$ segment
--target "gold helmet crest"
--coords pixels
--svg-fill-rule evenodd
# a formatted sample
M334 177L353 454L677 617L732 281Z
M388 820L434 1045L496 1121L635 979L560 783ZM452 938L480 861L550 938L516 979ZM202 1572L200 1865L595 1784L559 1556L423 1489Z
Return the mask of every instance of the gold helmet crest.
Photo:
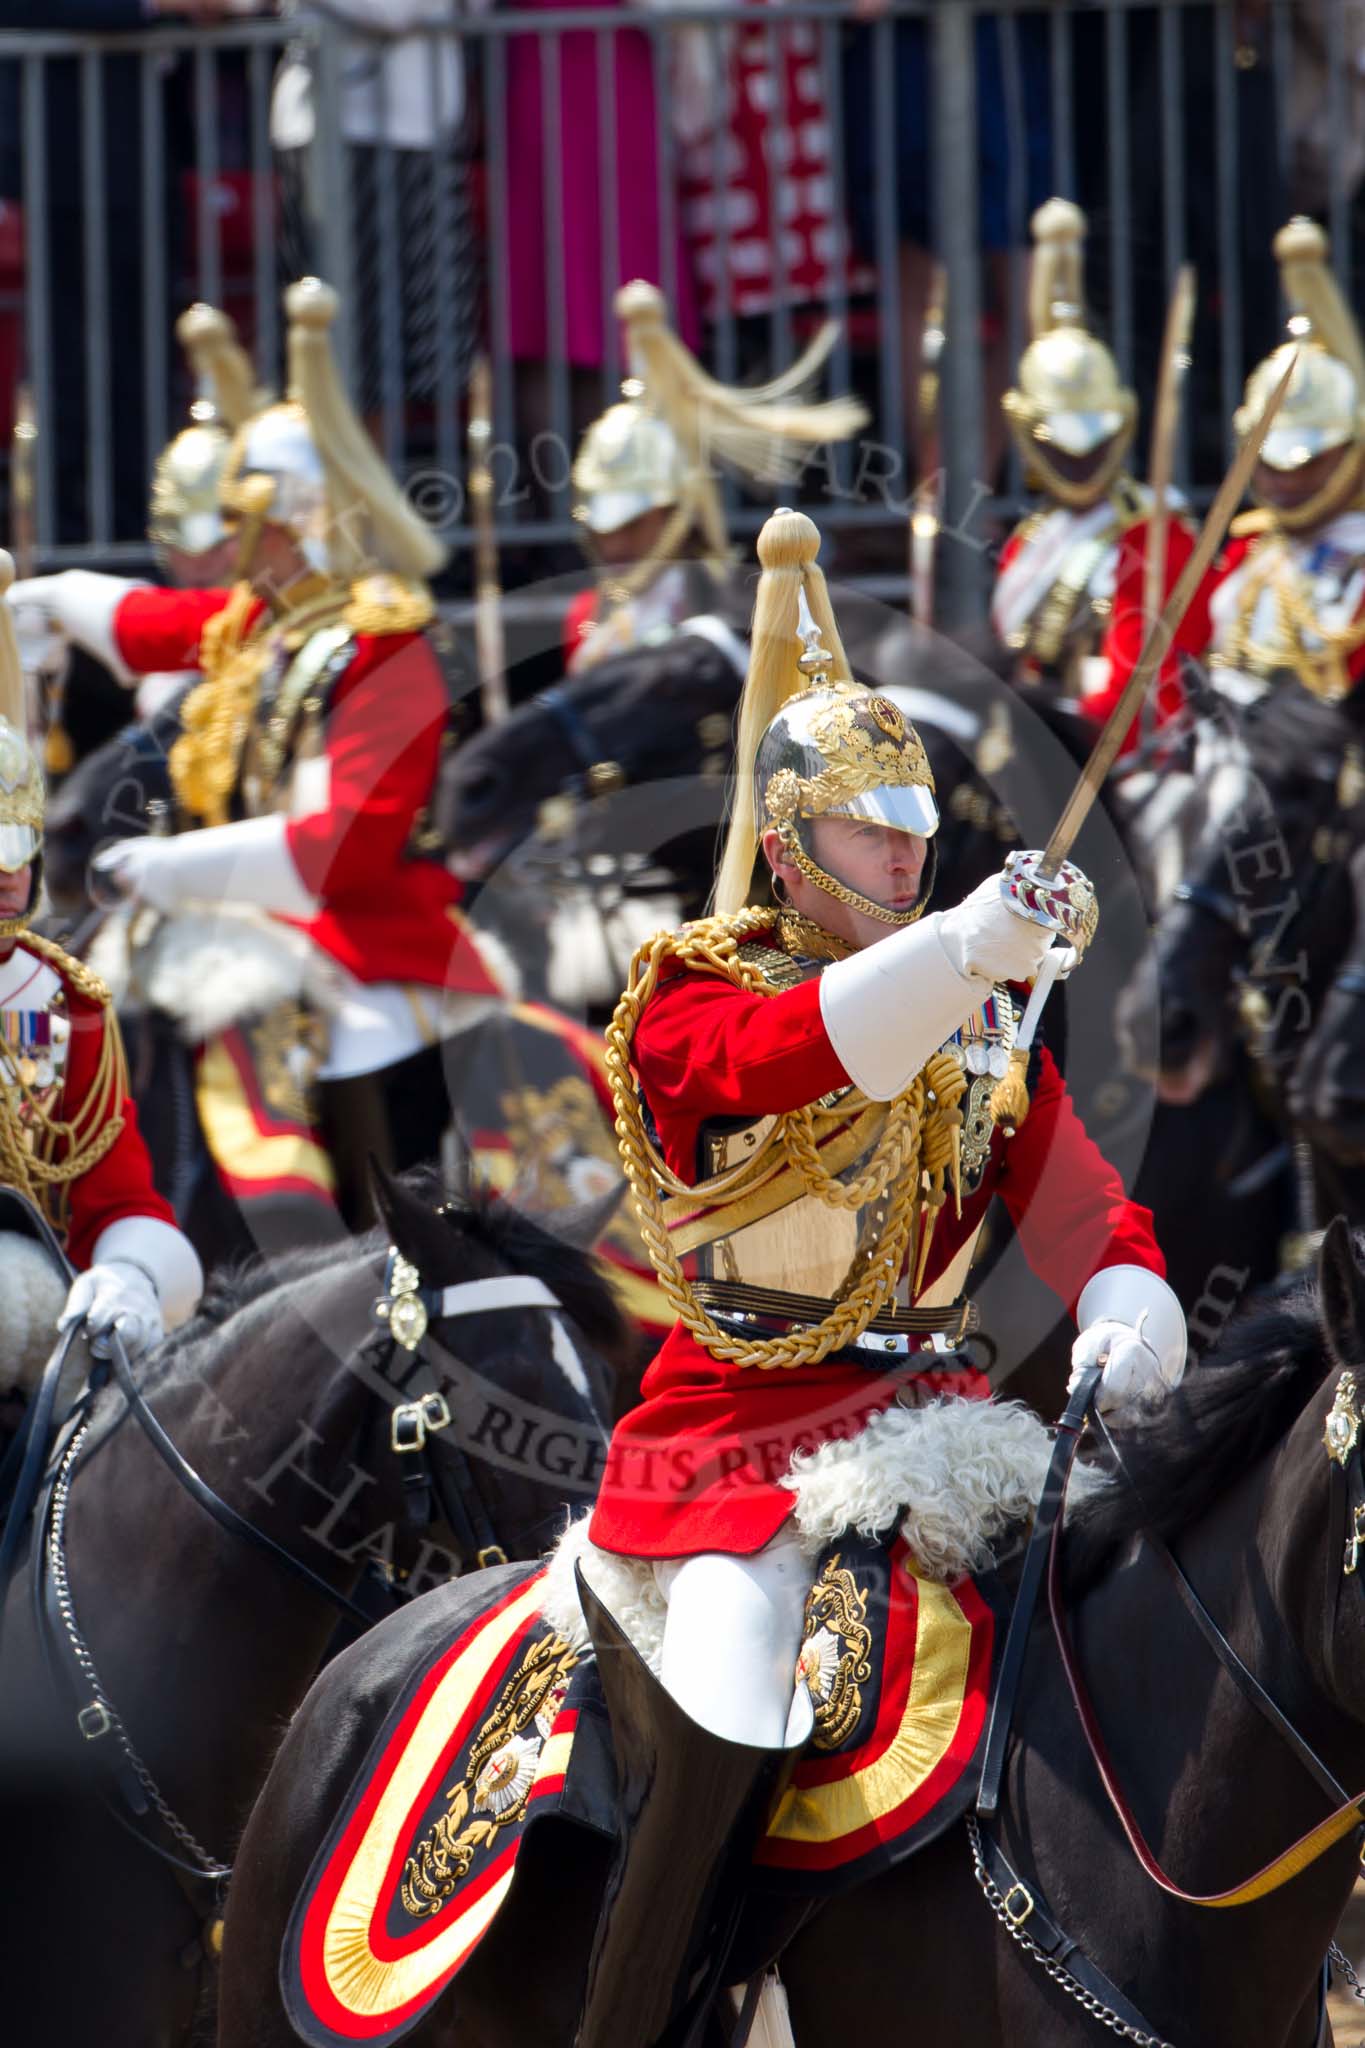
M1320 226L1299 216L1279 231L1273 244L1290 313L1290 337L1252 370L1234 424L1239 437L1256 421L1295 349L1299 358L1280 409L1262 445L1260 461L1276 471L1292 472L1331 450L1359 444L1357 459L1343 458L1323 487L1298 505L1273 507L1275 522L1289 529L1316 526L1358 496L1365 477L1365 353L1357 324L1330 269L1328 240Z
M1080 508L1099 501L1119 474L1137 424L1136 394L1122 384L1112 353L1084 324L1083 248L1087 222L1081 210L1069 201L1054 198L1036 211L1032 224L1034 242L1029 299L1032 339L1020 361L1017 385L1004 395L1003 408L1025 465L1040 476L1046 491L1061 502ZM1070 474L1057 459L1093 457L1103 449L1103 455L1082 479Z
M234 431L267 400L256 388L252 366L227 315L201 302L188 309L177 322L176 333L195 374L196 392L189 423L163 449L153 470L147 534L159 553L172 547L191 555L204 555L227 536L220 500L220 481Z
M893 912L854 892L818 865L811 852L806 826L824 816L863 818L932 840L939 823L932 772L920 737L891 697L854 682L817 558L821 537L810 518L782 509L766 522L757 539L762 574L756 599L750 665L739 707L733 808L716 888L716 910L728 914L744 907L762 834L771 827L780 832L787 854L812 882L881 922L901 926L921 916L933 885L931 860L918 901L908 912Z
M850 438L866 421L864 408L852 397L809 403L802 397L830 354L838 329L830 322L788 371L764 386L742 389L725 386L709 376L668 325L664 298L655 286L636 280L617 293L614 310L623 324L630 373L620 402L609 408L586 432L573 467L574 517L589 535L612 533L650 510L673 508L674 516L635 586L640 589L666 560L675 558L693 533L700 535L707 558L719 565L727 559L728 541L717 478L717 464L759 484L793 481L808 451L826 442Z

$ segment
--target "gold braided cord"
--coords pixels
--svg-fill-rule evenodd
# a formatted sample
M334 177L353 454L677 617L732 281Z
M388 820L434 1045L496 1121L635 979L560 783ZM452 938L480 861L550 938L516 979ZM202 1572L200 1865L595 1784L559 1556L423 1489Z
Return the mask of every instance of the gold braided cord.
M1358 619L1339 630L1330 630L1316 614L1312 598L1282 541L1271 535L1249 561L1231 632L1215 658L1217 665L1243 668L1258 675L1280 666L1289 666L1306 689L1330 703L1347 694L1352 686L1347 662L1365 643L1365 620ZM1252 634L1255 612L1267 587L1274 601L1280 644L1258 645Z
M100 1052L93 1083L72 1119L50 1116L38 1092L26 1081L8 1044L0 1043L3 1083L0 1087L0 1182L24 1193L40 1207L57 1230L65 1230L70 1185L101 1162L117 1142L126 1126L121 1106L129 1093L129 1079L121 1034L103 982L51 942L29 934L24 943L67 973L77 991L102 1005L102 1034Z
M345 615L353 597L346 585L327 583L283 620L258 607L259 601L248 584L242 582L233 588L227 604L207 621L200 638L200 662L204 679L189 692L182 707L182 734L170 749L169 764L173 787L180 807L209 825L226 823L263 677L275 650L277 629L283 628L300 639ZM383 607L366 600L365 614L379 616ZM408 587L391 578L397 596L405 598Z
M741 945L775 925L775 911L750 908L660 934L638 950L606 1035L606 1068L612 1091L619 1148L645 1243L665 1298L688 1332L717 1360L763 1370L788 1369L815 1362L856 1341L890 1300L912 1245L921 1202L921 1158L926 1124L933 1133L931 1152L953 1158L952 1124L966 1077L950 1055L945 1066L930 1062L948 1099L930 1103L930 1084L923 1073L891 1105L872 1160L855 1184L830 1177L819 1159L812 1106L777 1118L770 1138L810 1192L829 1205L863 1207L894 1185L879 1242L862 1261L858 1280L819 1323L770 1338L744 1340L716 1323L697 1298L670 1237L662 1194L671 1188L699 1204L736 1200L741 1185L734 1172L688 1187L668 1171L647 1135L631 1050L639 1020L667 962L723 977L748 992L770 992L759 970L740 957ZM753 1159L743 1163L751 1185ZM845 1117L851 1109L847 1096L840 1105Z

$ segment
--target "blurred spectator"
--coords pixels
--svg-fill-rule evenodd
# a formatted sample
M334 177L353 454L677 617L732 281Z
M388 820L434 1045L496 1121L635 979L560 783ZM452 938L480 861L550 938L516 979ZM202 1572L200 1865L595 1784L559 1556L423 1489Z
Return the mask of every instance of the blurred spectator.
M464 52L450 26L459 16L458 0L327 0L325 34L339 16L357 30L343 42L341 130L348 147L357 340L356 389L373 427L386 397L429 402L436 394L445 346L457 386L465 384L476 340L481 277L472 192ZM315 96L310 51L303 41L292 47L275 80L270 129L285 183L286 261L294 276L320 270L319 197L314 185ZM308 0L285 0L281 12L305 19ZM450 325L440 325L447 299Z
M512 355L532 370L522 375L522 393L535 425L550 425L540 370L557 343L551 279L563 278L563 355L576 372L598 370L607 356L613 294L619 285L637 278L657 283L671 306L676 326L690 347L698 343L696 297L674 208L671 234L661 198L661 124L672 119L671 98L657 96L650 36L641 30L554 32L554 14L579 0L510 0L527 21L527 33L510 36L507 47L505 246L498 251L498 266L505 274ZM600 404L601 379L579 375L574 412L582 420ZM599 75L608 79L613 99L605 108L599 96ZM672 61L672 38L665 33L659 44L665 66ZM552 122L558 131L557 152L550 157ZM550 52L543 68L541 28ZM557 70L558 106L551 96Z
M889 166L895 167L891 199L897 241L902 370L911 475L918 467L914 436L924 337L934 284L932 163L936 129L931 110L931 57L928 26L921 18L898 18L889 32L869 25L889 7L890 0L853 0L859 25L849 31L844 73L844 112L849 208L858 252L872 261L878 254L879 208ZM1051 191L1052 118L1048 28L1043 17L1010 15L977 17L975 30L979 242L986 261L986 478L994 480L1005 446L1000 404L1010 373L1003 308L1008 304L1010 256L1026 250L1029 218ZM877 71L889 51L893 72L892 130L884 135L877 118Z

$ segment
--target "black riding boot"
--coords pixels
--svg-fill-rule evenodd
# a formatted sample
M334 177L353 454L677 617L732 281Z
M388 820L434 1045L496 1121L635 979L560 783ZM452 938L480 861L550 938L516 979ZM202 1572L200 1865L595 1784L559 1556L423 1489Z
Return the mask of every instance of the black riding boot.
M575 2048L686 2048L699 2033L731 1946L753 1843L765 1816L784 1754L724 1740L700 1728L665 1691L579 1573L578 1585L610 1718L618 1776L620 1846L606 1889L594 1940Z

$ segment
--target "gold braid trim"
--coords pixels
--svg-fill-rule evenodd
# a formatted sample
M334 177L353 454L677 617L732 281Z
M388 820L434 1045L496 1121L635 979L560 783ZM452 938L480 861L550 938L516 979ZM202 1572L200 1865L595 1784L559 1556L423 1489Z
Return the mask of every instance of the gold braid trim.
M60 1232L66 1227L70 1185L98 1164L116 1144L126 1126L121 1106L130 1091L125 1051L108 989L99 977L51 941L27 933L24 944L57 968L80 994L101 1007L103 1026L99 1059L90 1089L75 1115L69 1121L53 1117L44 1108L37 1092L24 1080L6 1045L0 1042L0 1061L6 1085L0 1088L0 1182L29 1196Z
M606 1032L606 1067L612 1091L619 1148L647 1249L664 1296L688 1332L717 1360L771 1371L813 1363L857 1340L891 1298L912 1242L920 1211L922 1147L927 1128L932 1158L943 1158L938 1187L955 1156L951 1129L966 1078L955 1060L936 1058L890 1106L872 1158L856 1182L847 1184L829 1175L818 1156L813 1106L777 1118L767 1143L739 1168L691 1186L673 1175L647 1136L631 1050L639 1019L667 961L725 978L748 992L771 993L760 970L739 956L745 942L774 927L775 911L748 909L660 934L635 952L627 985ZM665 1216L664 1193L687 1195L694 1204L735 1201L757 1175L771 1172L768 1154L777 1146L809 1192L831 1206L864 1207L894 1185L881 1234L856 1283L818 1324L776 1337L747 1341L719 1327L697 1298L672 1242ZM930 1068L951 1100L931 1100ZM857 1112L857 1091L839 1105L843 1116Z

